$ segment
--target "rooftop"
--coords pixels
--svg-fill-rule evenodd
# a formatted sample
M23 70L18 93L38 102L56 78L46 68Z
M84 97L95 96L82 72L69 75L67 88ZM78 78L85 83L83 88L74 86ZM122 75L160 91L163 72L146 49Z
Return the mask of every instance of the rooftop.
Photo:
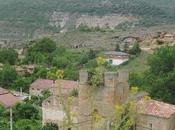
M1 87L0 88L0 95L6 94L10 92L9 91Z
M143 112L140 112L143 114L155 116L165 118L170 118L174 113L175 115L175 105L173 105L162 102L154 100L147 100L149 101L140 100L138 103L139 108L143 109ZM140 107L141 106L143 107Z
M6 107L10 107L14 105L18 102L20 102L20 100L15 96L7 90L3 88L0 87L0 103Z
M45 79L38 79L32 83L31 86L32 88L41 89L48 89L52 87L54 87L54 81L53 80Z
M111 55L124 56L129 56L129 54L124 52L119 52L113 51L109 51L104 53L106 55Z
M53 80L43 79L39 79L35 81L31 84L32 88L43 89L48 89L52 87L55 87L56 85L56 83L60 83L63 89L68 89L77 88L78 86L78 82L77 81L65 80L57 80L55 84Z

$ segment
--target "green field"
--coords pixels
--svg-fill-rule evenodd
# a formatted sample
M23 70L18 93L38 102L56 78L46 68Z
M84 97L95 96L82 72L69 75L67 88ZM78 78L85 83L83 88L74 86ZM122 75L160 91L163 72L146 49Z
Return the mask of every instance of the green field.
M131 73L139 73L137 74L142 73L144 72L144 71L148 69L147 63L147 59L149 55L147 52L143 51L142 51L140 55L137 57L128 62L126 65L121 66L121 69L125 69L129 71Z

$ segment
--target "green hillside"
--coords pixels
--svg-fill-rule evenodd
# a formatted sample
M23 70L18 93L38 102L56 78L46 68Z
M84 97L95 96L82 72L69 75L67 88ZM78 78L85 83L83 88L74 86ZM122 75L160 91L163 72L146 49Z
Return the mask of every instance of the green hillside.
M73 13L83 13L98 14L100 15L113 13L126 15L130 15L141 18L140 23L144 26L149 26L157 24L166 23L170 23L174 22L175 17L173 14L175 11L175 0L4 0L0 0L0 33L16 33L20 36L25 36L27 35L32 36L34 31L39 30L43 32L58 32L58 30L52 27L48 24L50 16L54 11L57 11Z

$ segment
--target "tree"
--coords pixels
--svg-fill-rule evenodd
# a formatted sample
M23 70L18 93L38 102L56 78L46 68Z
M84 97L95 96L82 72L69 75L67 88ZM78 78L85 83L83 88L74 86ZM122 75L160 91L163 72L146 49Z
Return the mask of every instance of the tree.
M59 130L59 128L57 124L53 123L48 123L41 129L44 130Z
M25 77L18 76L16 80L14 80L14 82L12 84L12 88L19 91L22 89L22 91L27 92L29 92L29 88L31 83L31 80L29 78Z
M44 38L38 41L36 41L32 44L34 45L30 47L27 51L25 62L27 62L28 64L28 62L40 64L41 63L50 64L50 59L48 58L50 58L52 53L56 50L56 43L52 40L49 38Z
M14 115L16 120L19 119L27 119L32 120L39 119L39 113L38 109L31 104L17 104L14 109Z
M20 119L14 123L14 130L38 130L42 129L41 122L37 120L22 119Z
M156 50L155 51L148 59L149 70L146 71L143 75L144 76L134 76L134 79L132 80L132 84L140 84L141 88L144 90L145 90L151 94L149 95L155 99L156 99L171 103L175 104L175 94L174 96L175 88L175 81L174 79L175 75L175 71L174 67L175 63L175 46L170 46L172 47L167 46L166 47L162 47ZM142 82L137 82L140 81Z
M66 67L69 63L69 59L68 61L67 57L63 57L58 55L59 56L54 57L52 63L52 65L56 67L61 69L62 68L66 68Z
M48 72L47 68L43 67L37 67L34 69L33 76L35 79L42 78L44 78L44 80L47 76L47 72Z
M35 49L33 50L43 53L51 53L56 50L56 43L52 40L49 38L46 37L42 39L37 42L36 43L33 48Z
M0 86L1 84L4 88L5 87L9 88L13 83L16 79L17 78L17 74L15 69L9 65L5 65L2 70L1 72L0 70Z
M18 56L17 52L13 49L1 49L0 52L0 62L6 64L14 65L15 64L18 57Z
M140 47L138 43L134 43L133 47L129 50L129 54L136 55L141 53L141 51Z
M119 52L120 50L121 52L119 44L116 44L115 51Z

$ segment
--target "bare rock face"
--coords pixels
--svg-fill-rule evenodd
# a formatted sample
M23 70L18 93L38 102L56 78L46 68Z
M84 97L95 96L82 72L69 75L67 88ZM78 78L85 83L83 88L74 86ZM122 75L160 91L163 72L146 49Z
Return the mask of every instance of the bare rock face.
M53 12L50 19L50 25L56 27L60 27L61 29L66 28L67 24L71 24L71 25L76 27L77 28L81 25L85 25L91 28L93 27L108 28L113 29L119 25L120 24L126 22L133 22L137 19L131 16L124 16L117 14L107 14L100 16L100 15L82 14L73 14L61 12Z
M53 12L52 16L51 14L50 25L53 26L59 27L63 28L66 24L70 17L69 13L57 12Z
M89 27L97 27L97 26L101 28L108 28L113 29L120 24L125 22L128 21L134 21L134 18L130 17L122 16L123 15L112 14L100 16L99 15L95 15L83 14L85 15L81 15L77 20L76 23L76 27L79 27L81 24L86 25Z

